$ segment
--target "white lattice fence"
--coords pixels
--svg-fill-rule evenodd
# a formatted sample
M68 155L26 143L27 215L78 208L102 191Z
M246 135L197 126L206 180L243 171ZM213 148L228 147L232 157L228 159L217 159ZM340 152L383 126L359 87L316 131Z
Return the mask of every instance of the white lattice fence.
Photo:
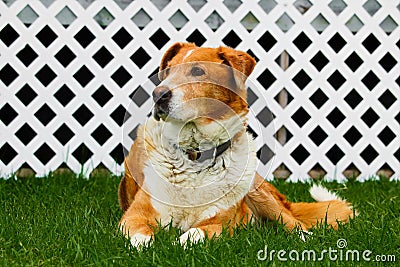
M254 114L250 122L259 150L261 175L272 177L272 172L283 165L290 170L292 180L307 178L311 168L323 169L329 178L344 179L343 171L350 167L361 172L359 179L367 178L383 168L394 173L393 177L399 177L400 169L400 109L399 68L400 8L399 1L390 0L346 1L300 0L230 1L113 1L107 0L87 1L31 1L0 1L0 171L3 176L29 165L39 176L66 164L73 171L88 174L99 165L103 165L115 173L122 172L123 147L129 148L135 136L135 127L149 112L152 105L150 95L157 82L148 80L156 71L161 57L167 47L177 41L192 41L205 46L216 46L224 44L249 52L257 58L258 64L251 77L252 83L249 93L249 103Z

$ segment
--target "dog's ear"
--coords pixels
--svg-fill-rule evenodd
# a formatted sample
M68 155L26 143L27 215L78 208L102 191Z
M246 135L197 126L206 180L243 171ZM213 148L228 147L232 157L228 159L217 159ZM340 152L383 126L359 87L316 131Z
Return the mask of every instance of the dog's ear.
M180 50L185 49L192 48L196 47L196 45L192 43L187 43L180 42L173 44L165 53L161 61L158 74L159 80L163 80L165 77L165 73L162 71L167 68L169 61L170 61L178 54Z
M256 64L256 62L253 57L252 57L247 53L227 47L219 47L218 56L223 60L223 64L226 64L234 69L234 77L236 82L239 87L243 86L247 78L252 72Z

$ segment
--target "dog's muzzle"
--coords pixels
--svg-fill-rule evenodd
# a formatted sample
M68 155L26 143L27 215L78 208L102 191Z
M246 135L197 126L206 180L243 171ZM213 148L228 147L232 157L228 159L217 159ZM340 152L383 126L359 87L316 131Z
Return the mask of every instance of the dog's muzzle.
M172 93L168 86L159 86L154 89L154 90L152 94L154 103L155 103L154 110L154 115L155 119L159 120L161 118L165 119L167 117L169 108L169 104L170 100L172 97Z

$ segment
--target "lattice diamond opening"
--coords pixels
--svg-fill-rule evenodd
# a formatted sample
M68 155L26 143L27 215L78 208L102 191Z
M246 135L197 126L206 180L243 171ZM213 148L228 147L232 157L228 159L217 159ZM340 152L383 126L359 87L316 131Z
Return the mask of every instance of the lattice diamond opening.
M178 9L169 19L170 23L177 29L179 30L185 26L188 22L189 20L184 14L182 11Z
M358 141L362 138L362 134L358 131L356 127L352 126L344 135L343 137L345 138L348 143L352 146L356 145Z
M60 50L59 50L55 56L55 58L64 66L62 67L67 67L77 56L67 47L69 46L65 46Z
M347 43L339 33L335 33L335 34L328 42L328 43L335 52L338 53Z
M397 101L397 99L391 91L387 89L378 99L385 108L388 109Z
M28 16L31 20L31 23L27 23L24 25L28 27L36 21L39 16L35 11L30 5L27 5L19 12L17 16L21 21L21 22L25 23L25 20Z
M56 137L56 138L62 145L66 145L75 135L73 131L64 123L52 134Z
M362 43L364 47L368 50L368 52L372 54L381 44L381 42L371 33Z
M356 34L364 25L364 24L359 18L357 15L353 15L345 24L348 29L354 34Z
M342 0L332 0L328 5L334 13L338 16L347 6L347 4Z
M277 3L275 0L260 0L258 3L265 12L266 13L268 14L269 13L276 7Z
M304 52L312 43L311 39L303 32L302 32L293 40L293 44L302 52Z
M140 85L130 96L130 97L137 106L140 107L150 98L150 96Z
M389 14L380 24L379 26L389 35L398 27L398 24Z
M382 7L378 1L374 0L367 0L369 1L365 2L363 6L366 11L372 16L374 16L377 11Z
M233 13L242 5L242 1L238 0L224 0L223 2L226 7Z
M190 6L197 12L208 2L205 0L189 0L187 1Z
M314 104L316 108L320 109L329 99L327 95L319 88L309 97L310 101Z
M25 123L24 125L15 132L15 135L25 146L28 145L37 134L29 125L30 124Z
M11 65L7 64L7 65L3 67L0 71L0 80L7 86L8 86L13 83L13 82L19 75L14 69Z
M105 28L113 21L114 21L115 17L110 13L108 9L104 7L104 8L101 9L93 18L99 25Z
M20 36L13 28L10 24L7 24L0 32L0 40L8 47L14 43L19 37Z
M274 153L268 146L264 144L257 152L257 156L261 162L265 165L266 164L273 158L274 154Z
M106 105L110 100L113 96L113 94L109 92L103 84L102 86L95 91L92 95L93 99L102 107Z
M266 31L257 41L263 49L267 52L277 43L277 40L273 37L269 31Z
M97 63L100 67L105 68L114 58L114 56L108 51L106 47L102 46L92 57Z
M68 6L66 6L55 16L58 21L66 28L68 28L77 18L77 17Z
M49 162L56 154L52 148L48 145L45 143L38 148L34 153L34 154L39 161L44 165L47 165Z
M64 107L69 104L72 99L76 96L74 92L65 85L63 85L54 95L54 97L58 100L60 104L64 106Z
M100 124L91 134L91 135L98 143L98 144L102 146L112 136L112 133L102 124Z
M58 38L57 34L47 25L45 27L41 29L41 30L36 36L36 37L43 45L43 46L47 48L48 47Z
M76 79L75 80L83 87L86 87L95 77L93 73L89 70L89 68L84 65L72 76Z
M310 24L313 26L316 31L320 33L324 32L326 28L330 25L329 21L321 14L318 14L315 18Z
M0 149L0 158L1 162L2 162L6 165L7 165L18 155L17 151L14 150L12 146L11 146L7 143L5 143Z
M46 104L45 104L39 108L34 115L44 126L46 126L56 117L56 113Z
M292 28L295 23L294 22L291 18L287 13L284 13L281 17L280 16L276 22L275 22L280 28L283 32L287 32L288 31Z
M150 41L159 49L161 49L170 39L170 37L161 29L159 29L150 37Z
M356 52L353 52L345 61L346 65L354 72L363 64L363 60L358 55Z
M129 58L140 68L140 69L144 67L151 58L145 50L141 47Z
M131 19L139 28L143 28L147 26L152 20L152 18L148 14L142 7Z
M307 12L312 6L313 4L308 0L296 0L293 4L300 13L303 14Z
M121 27L119 31L112 36L112 40L122 49L124 49L133 39L133 38L129 32L123 27Z
M328 136L328 134L319 126L318 126L309 134L309 138L318 146L319 146L325 141Z
M207 40L201 32L197 29L196 28L186 39L186 41L194 43L198 46L202 46L206 41Z
M74 37L79 44L84 48L88 47L94 40L95 38L95 36L85 25Z
M291 103L294 98L293 97L284 87L274 98L276 102L284 108Z
M79 163L83 165L85 163L90 159L93 154L93 153L86 145L82 143L72 152L72 155Z
M15 94L18 99L26 106L27 106L37 97L37 93L27 84L26 84Z
M214 11L205 19L205 21L213 31L217 31L220 26L225 22L223 18L220 16L218 12Z
M83 103L72 115L81 126L85 126L93 117L94 115Z
M257 18L251 11L244 16L240 22L246 30L247 29L250 33L260 22Z

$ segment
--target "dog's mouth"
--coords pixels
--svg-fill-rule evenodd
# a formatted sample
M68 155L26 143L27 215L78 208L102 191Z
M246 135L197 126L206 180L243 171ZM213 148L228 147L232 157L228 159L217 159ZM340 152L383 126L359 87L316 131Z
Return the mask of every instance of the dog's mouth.
M156 102L154 106L153 114L154 118L158 121L161 119L165 121L167 118L169 114L169 109L168 104L164 103L160 103Z
M167 116L168 116L168 112L167 112L159 107L160 106L156 105L154 107L153 116L157 121L161 121L159 120L161 119L165 121Z
M161 120L166 122L167 121L179 121L177 122L187 121L187 119L182 118L178 116L176 116L176 110L170 107L169 103L165 103L161 102L161 103L156 102L153 109L153 116L155 120L159 121Z

